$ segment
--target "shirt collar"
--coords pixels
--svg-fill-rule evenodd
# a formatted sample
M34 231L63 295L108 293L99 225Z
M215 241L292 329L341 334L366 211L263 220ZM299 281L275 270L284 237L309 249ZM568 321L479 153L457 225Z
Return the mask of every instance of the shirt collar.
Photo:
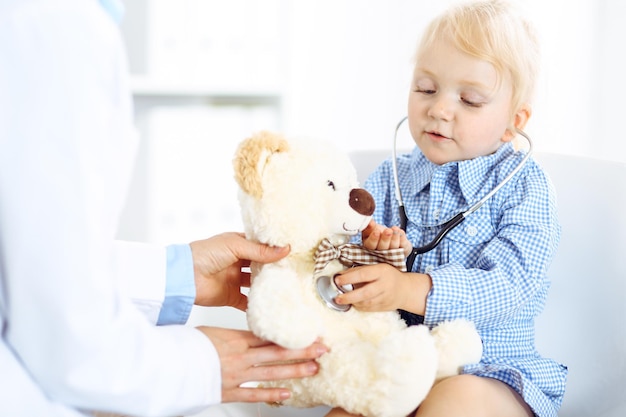
M413 151L411 157L411 171L413 174L413 195L416 195L426 187L431 181L435 172L442 170L446 170L448 175L457 172L459 187L465 199L468 203L477 200L477 195L484 186L487 180L491 177L490 173L494 166L514 153L514 149L510 143L505 143L493 154L479 157L469 160L449 162L443 165L437 165L428 160L417 147Z
M459 186L467 202L474 202L483 196L478 194L486 187L493 187L498 180L498 175L494 167L498 166L500 162L512 155L515 151L511 143L503 143L494 154L475 158L471 160L463 161L459 162L459 168L458 172Z
M418 147L415 147L411 156L411 167L410 172L413 173L413 195L417 195L421 191L430 183L435 171L439 166L433 163L426 158Z

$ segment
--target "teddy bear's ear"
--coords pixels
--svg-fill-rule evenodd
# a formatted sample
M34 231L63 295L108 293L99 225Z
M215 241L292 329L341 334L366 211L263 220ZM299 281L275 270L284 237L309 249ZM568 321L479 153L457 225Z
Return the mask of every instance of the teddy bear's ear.
M284 152L288 151L289 147L288 141L282 136L278 134L266 131L262 131L243 141L239 146L235 154L233 161L236 181L244 192L256 198L261 198L263 194L262 183L261 179L266 165L275 153Z

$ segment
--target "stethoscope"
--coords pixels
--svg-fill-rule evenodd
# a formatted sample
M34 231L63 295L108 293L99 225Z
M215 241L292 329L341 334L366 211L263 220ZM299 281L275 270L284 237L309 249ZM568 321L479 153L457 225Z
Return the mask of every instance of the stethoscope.
M517 174L523 167L531 155L533 148L533 144L529 136L520 129L516 129L516 132L527 140L529 147L525 155L519 163L505 178L483 197L466 210L456 215L449 220L440 225L441 229L432 241L425 245L413 249L406 261L407 271L411 272L416 256L430 251L436 247L450 231L460 224L470 215L475 212L488 200L493 196ZM395 197L397 201L401 228L406 231L408 220L401 191L399 184L399 177L397 165L397 138L398 130L408 118L408 115L401 119L397 125L393 136L392 157L392 163L393 177L395 189Z
M488 200L493 196L517 174L523 167L531 155L533 148L533 144L529 136L520 129L516 129L517 133L524 137L527 141L529 145L529 149L516 167L498 184L488 193L466 210L456 215L449 220L440 225L441 229L434 239L429 243L421 247L413 248L406 261L407 271L411 271L417 256L430 251L436 247L450 231L460 224L470 215L476 211ZM344 286L337 285L335 281L335 277L325 276L319 276L316 281L316 288L319 296L329 308L339 311L344 312L350 309L351 305L342 305L338 304L333 300L340 294L353 290L353 286L349 284ZM397 137L399 129L408 118L407 115L400 120L395 129L393 137L392 156L392 163L393 177L395 189L395 197L397 201L401 228L406 231L408 219L399 185L399 177L397 165Z

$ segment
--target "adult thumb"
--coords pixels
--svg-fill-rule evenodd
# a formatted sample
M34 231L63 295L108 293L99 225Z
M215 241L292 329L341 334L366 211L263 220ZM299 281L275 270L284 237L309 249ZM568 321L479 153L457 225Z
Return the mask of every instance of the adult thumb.
M244 254L242 252L240 258L262 263L269 263L277 261L288 255L290 251L290 247L288 246L283 247L271 246L246 240L243 249Z

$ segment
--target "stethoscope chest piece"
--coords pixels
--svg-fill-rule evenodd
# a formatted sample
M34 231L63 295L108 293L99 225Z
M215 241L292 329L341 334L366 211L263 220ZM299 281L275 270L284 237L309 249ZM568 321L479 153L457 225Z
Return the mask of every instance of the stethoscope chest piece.
M347 285L340 287L335 283L334 277L324 275L317 278L316 283L316 287L318 294L328 307L337 311L346 312L352 307L350 305L337 304L334 300L337 296L353 289L351 285Z

